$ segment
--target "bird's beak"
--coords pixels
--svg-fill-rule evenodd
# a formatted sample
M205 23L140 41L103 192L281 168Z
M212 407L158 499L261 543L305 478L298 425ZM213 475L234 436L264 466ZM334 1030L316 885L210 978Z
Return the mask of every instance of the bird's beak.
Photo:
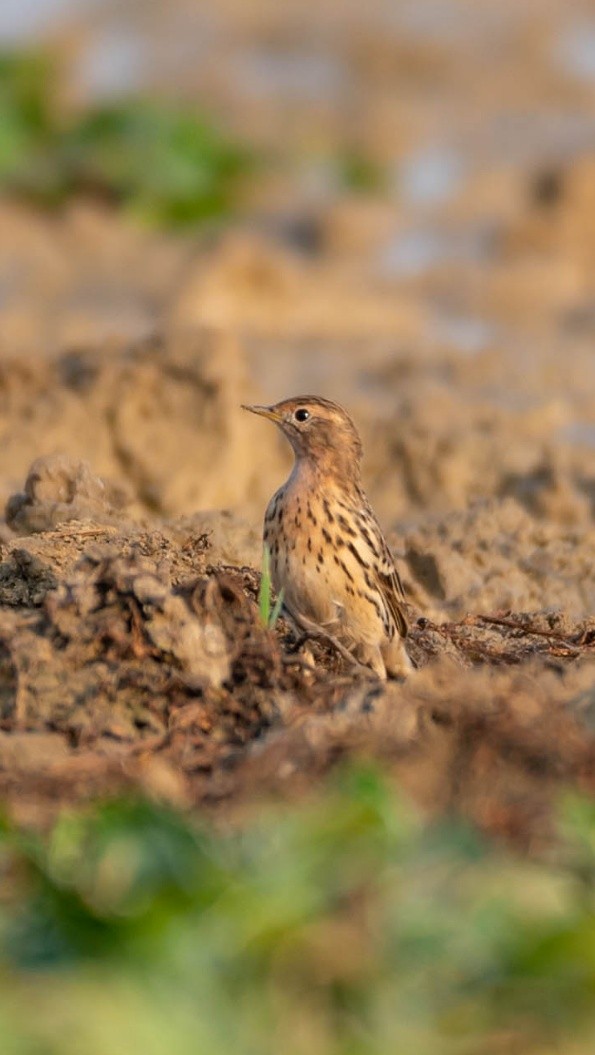
M257 415L262 416L274 422L278 423L283 419L274 407L259 405L242 405L242 408Z

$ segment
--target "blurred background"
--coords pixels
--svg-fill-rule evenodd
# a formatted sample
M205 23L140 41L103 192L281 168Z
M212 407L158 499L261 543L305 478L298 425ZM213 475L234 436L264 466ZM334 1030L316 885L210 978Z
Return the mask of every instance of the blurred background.
M382 516L392 521L420 511L463 508L476 497L511 494L529 508L576 524L592 521L595 487L591 465L594 433L595 95L595 17L590 0L516 0L495 5L479 0L372 1L303 3L233 0L160 3L9 0L0 12L0 192L0 348L13 399L4 419L10 440L0 461L0 498L13 493L34 455L69 446L107 476L126 477L138 506L173 513L239 503L255 517L280 472L281 447L268 455L265 426L236 420L235 405L248 393L270 401L306 389L347 402L364 432L368 483ZM72 396L36 368L36 388L51 392L55 415L22 379L23 363L40 356L69 357L166 334L205 330L227 336L210 367L230 394L216 414L224 447L239 441L231 463L201 467L203 489L186 472L188 440L205 419L202 407L165 396L160 407L140 376L132 387L145 390L143 409L128 407L127 439L108 437L88 391L84 415L74 413ZM242 456L246 443L264 448L258 478ZM143 462L143 445L163 462L158 474ZM175 494L162 481L176 472ZM169 423L179 422L179 444Z
M553 809L562 782L593 790L593 678L575 658L592 647L595 591L595 8L591 0L150 0L1 0L0 16L0 509L13 497L1 525L0 774L15 822L0 820L0 1047L3 1055L401 1055L585 1054L593 1050L595 816L591 803L572 799ZM426 618L461 618L468 612L538 612L551 655L541 667L531 651L456 666L437 632L436 661L376 728L375 755L384 758L385 734L410 791L436 823L401 798L398 778L361 765L322 781L338 754L351 752L350 725L363 700L331 693L302 732L311 700L239 682L212 691L208 713L169 676L173 633L152 654L168 710L159 725L150 710L153 682L118 659L77 564L87 540L45 530L70 519L96 520L128 557L136 545L154 570L168 553L179 580L202 559L189 543L190 516L213 510L210 562L258 565L263 506L289 466L289 454L267 424L240 412L242 401L273 401L301 390L340 400L350 408L364 437L366 485L401 563L408 598ZM66 581L60 602L85 629L85 649L63 666L65 624L39 618L48 592ZM121 605L121 655L144 663L125 585L100 580L107 613ZM145 797L69 812L73 801L115 784L141 789ZM281 796L292 773L300 802L269 812L245 805L267 783ZM143 711L128 713L110 685L143 690ZM252 748L272 715L269 772ZM232 769L243 750L248 773L232 801ZM111 491L76 466L79 457L114 485ZM44 463L24 482L33 459L59 454L68 461ZM224 731L245 709L249 732ZM168 571L155 605L173 593ZM443 816L459 810L476 826ZM218 743L223 763L208 762Z

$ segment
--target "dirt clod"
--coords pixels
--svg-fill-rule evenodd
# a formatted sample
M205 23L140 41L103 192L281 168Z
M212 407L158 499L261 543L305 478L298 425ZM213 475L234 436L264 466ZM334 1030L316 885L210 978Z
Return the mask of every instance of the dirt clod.
M24 492L13 495L8 500L5 514L7 523L12 530L21 535L50 530L62 523L72 520L89 520L99 523L111 523L118 518L127 500L124 489L111 485L94 474L87 462L74 460L65 455L58 454L37 459L32 465L27 475Z

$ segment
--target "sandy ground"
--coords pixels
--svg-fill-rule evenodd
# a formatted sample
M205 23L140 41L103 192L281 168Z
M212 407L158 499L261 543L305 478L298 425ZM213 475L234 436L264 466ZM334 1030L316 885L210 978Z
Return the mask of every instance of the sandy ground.
M78 201L53 217L0 202L0 502L6 509L0 556L0 794L18 820L43 825L65 804L135 786L181 806L242 811L264 794L302 795L348 752L378 757L429 813L459 809L485 829L536 853L548 848L551 806L563 785L592 790L595 777L595 302L595 155L587 149L595 118L588 78L571 65L573 34L588 10L552 4L537 28L527 5L506 4L488 20L472 18L470 4L445 4L434 35L416 24L412 5L398 5L400 32L387 37L383 4L363 29L353 11L337 36L335 6L320 5L316 71L329 105L315 107L297 88L304 55L302 4L238 21L238 6L229 2L211 20L222 44L220 70L236 69L237 79L179 62L180 90L203 93L216 111L263 143L293 121L286 162L263 174L241 219L221 230L175 237L136 228L97 203ZM304 666L282 621L273 632L261 627L257 606L261 513L290 464L288 451L267 424L241 412L241 402L282 398L302 390L338 399L348 405L364 436L366 484L402 570L412 618L411 651L419 669L405 686L364 680L319 648L314 670ZM357 145L399 173L388 193L354 195L332 183L320 159L357 127ZM258 88L263 72L286 77L274 104ZM165 77L157 62L152 68L157 88Z

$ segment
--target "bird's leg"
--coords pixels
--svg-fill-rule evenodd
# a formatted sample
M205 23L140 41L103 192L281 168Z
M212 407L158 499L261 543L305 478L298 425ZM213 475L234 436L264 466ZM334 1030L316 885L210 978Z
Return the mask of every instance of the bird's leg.
M370 674L370 667L362 663L329 631L319 626L304 616L286 612L287 616L298 632L297 647L302 647L307 640L318 640L328 644L337 651L342 658L362 673ZM380 675L378 670L373 671L380 676L386 677L386 675Z
M289 625L290 631L293 637L290 648L290 655L284 661L291 664L297 664L311 670L314 668L314 658L310 649L304 647L309 639L309 635L299 625L294 617L284 605L280 612ZM301 651L301 656L296 655Z

